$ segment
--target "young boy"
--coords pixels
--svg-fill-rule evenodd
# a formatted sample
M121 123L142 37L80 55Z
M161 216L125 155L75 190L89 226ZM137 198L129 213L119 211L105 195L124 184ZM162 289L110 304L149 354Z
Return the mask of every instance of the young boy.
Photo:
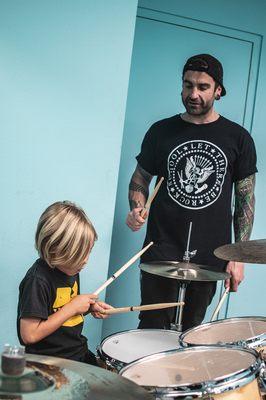
M40 257L27 272L19 287L19 297L17 321L18 336L21 344L26 346L26 352L36 354L56 356L93 364L96 364L95 356L88 350L86 338L81 334L84 320L83 314L90 312L95 318L106 318L101 312L111 307L103 302L96 303L97 296L93 294L86 294L80 295L79 282L79 273L87 262L97 236L95 229L83 210L70 202L64 201L55 203L48 207L41 216L38 224L35 239L35 245Z

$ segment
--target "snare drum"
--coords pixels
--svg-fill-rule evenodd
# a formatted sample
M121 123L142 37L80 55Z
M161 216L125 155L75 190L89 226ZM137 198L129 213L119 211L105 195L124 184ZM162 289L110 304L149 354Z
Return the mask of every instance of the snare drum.
M149 356L134 362L123 368L119 373L124 377L140 385L150 391L156 399L192 399L196 398L220 400L261 400L257 378L260 372L262 362L256 350L241 348L234 346L198 346L174 350Z
M96 350L101 361L99 364L104 364L105 368L118 372L122 368L129 363L146 356L156 353L179 348L179 333L175 331L155 329L143 329L139 330L131 330L117 333L109 336L103 340Z
M183 347L190 346L205 345L203 346L218 345L229 345L229 344L242 346L250 348L254 348L258 351L266 350L266 317L239 317L237 318L232 318L220 320L213 322L200 325L186 331L180 335L180 342Z

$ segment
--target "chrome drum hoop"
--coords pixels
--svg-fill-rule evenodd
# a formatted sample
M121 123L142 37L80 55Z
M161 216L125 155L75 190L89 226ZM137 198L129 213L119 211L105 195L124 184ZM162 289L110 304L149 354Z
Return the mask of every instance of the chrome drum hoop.
M96 347L97 355L102 362L106 365L107 369L114 370L118 372L124 367L128 365L120 360L117 360L111 357L103 351L102 345L106 342L104 341L114 335L110 335L106 338Z

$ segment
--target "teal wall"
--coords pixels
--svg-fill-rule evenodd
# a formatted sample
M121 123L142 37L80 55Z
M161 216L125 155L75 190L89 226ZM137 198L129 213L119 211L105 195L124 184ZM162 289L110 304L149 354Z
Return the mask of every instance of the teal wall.
M0 219L0 265L2 270L0 313L0 346L5 342L16 342L16 313L18 285L26 270L36 258L33 241L37 220L46 206L59 199L67 199L75 201L83 207L95 225L100 238L93 250L88 267L81 273L82 291L91 292L103 282L109 274L115 271L141 248L144 232L131 233L125 225L125 219L128 211L127 194L128 182L135 166L134 156L137 152L145 129L155 120L176 112L180 89L178 71L175 82L169 82L173 87L172 95L163 108L153 109L151 115L146 112L147 106L141 98L128 127L126 122L123 139L123 130L130 65L136 15L137 0L56 0L38 1L2 0L0 4L0 119L1 123L0 144L0 180L1 196ZM263 0L241 0L241 9L237 0L220 2L208 0L200 3L195 0L186 3L175 0L139 0L139 6L185 17L197 24L201 21L255 33L264 36L266 32L265 18L266 6ZM266 138L264 130L265 116L266 61L265 42L263 42L255 108L254 107L252 131L258 149L257 208L253 238L265 238L264 194L266 187L265 158ZM266 272L265 266L255 265L246 267L246 281L242 284L239 294L231 296L229 315L247 315L266 314L264 287ZM107 300L115 306L139 304L139 288L137 262L108 288ZM116 315L104 322L103 336L125 329L134 329L137 324L137 313ZM101 336L102 322L87 317L84 330L93 351ZM150 73L148 65L143 72L143 82ZM223 103L222 110L225 115L232 113ZM157 82L157 95L161 96L162 85ZM127 132L137 132L129 142ZM142 113L144 129L138 130ZM130 87L129 95L134 99L134 88Z
M145 40L141 26L143 20L137 19L131 69L123 143L121 157L115 215L112 240L109 274L113 273L121 262L139 250L142 245L144 230L132 233L125 225L125 220L128 210L127 193L129 181L136 164L134 157L139 151L141 142L145 132L152 122L183 110L180 99L181 83L181 67L177 47L180 46L187 56L205 51L214 51L221 56L228 68L225 69L225 79L227 83L228 95L217 104L219 112L250 129L257 146L259 173L257 177L256 198L256 216L253 234L253 239L266 238L265 221L265 201L266 179L265 156L266 152L265 117L265 106L264 95L266 88L266 48L262 38L266 33L266 4L263 0L245 1L234 0L221 2L208 0L201 2L194 0L187 2L168 0L140 0L138 14L151 13L147 23L155 26L153 36L146 34ZM238 293L231 295L227 316L254 315L266 315L265 294L266 266L260 265L246 265L246 279L241 285ZM115 306L138 304L140 299L138 263L131 267L107 291L107 300ZM190 25L199 32L193 43L190 38L191 33L180 43L168 43L169 51L164 47L162 37L166 29L176 29L174 24L165 25L155 22L154 10L161 11L170 22L180 17L178 30ZM136 328L138 322L136 312L117 316L104 322L103 337L118 331ZM143 40L150 41L150 47L158 47L158 60L150 62L153 49L145 55L145 61L138 62L144 56L141 52ZM168 73L159 80L154 79L156 69L160 76L160 69ZM203 40L205 30L215 34ZM231 42L222 47L226 37L230 37ZM137 97L141 90L146 94L142 97ZM241 53L236 49L241 40ZM217 305L218 297L212 305L212 310ZM249 90L246 89L246 81L250 82ZM247 61L247 65L243 66L243 59ZM221 317L226 313L224 307ZM242 112L246 107L245 116ZM211 318L209 312L206 318ZM147 103L148 95L151 99ZM247 55L251 54L250 61Z
M76 202L83 207L95 225L100 237L93 250L88 266L81 274L82 292L91 292L104 282L107 276L118 173L134 30L137 0L66 0L28 1L12 0L0 2L0 168L1 205L0 210L0 263L2 275L0 282L1 301L0 306L0 349L4 342L16 343L16 311L19 282L36 257L34 246L34 235L37 222L42 211L54 201L68 199ZM94 349L101 335L101 322L87 316L85 331L90 341L90 347Z

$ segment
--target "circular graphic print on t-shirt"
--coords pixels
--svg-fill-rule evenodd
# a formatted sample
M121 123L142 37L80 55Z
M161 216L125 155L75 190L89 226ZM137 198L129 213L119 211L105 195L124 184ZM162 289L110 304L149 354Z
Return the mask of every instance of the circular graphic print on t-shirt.
M218 147L210 142L202 140L192 140L179 145L169 154L168 161L168 176L167 187L169 196L182 207L190 209L199 209L207 207L212 204L217 200L221 193L227 168L227 159L223 151Z

